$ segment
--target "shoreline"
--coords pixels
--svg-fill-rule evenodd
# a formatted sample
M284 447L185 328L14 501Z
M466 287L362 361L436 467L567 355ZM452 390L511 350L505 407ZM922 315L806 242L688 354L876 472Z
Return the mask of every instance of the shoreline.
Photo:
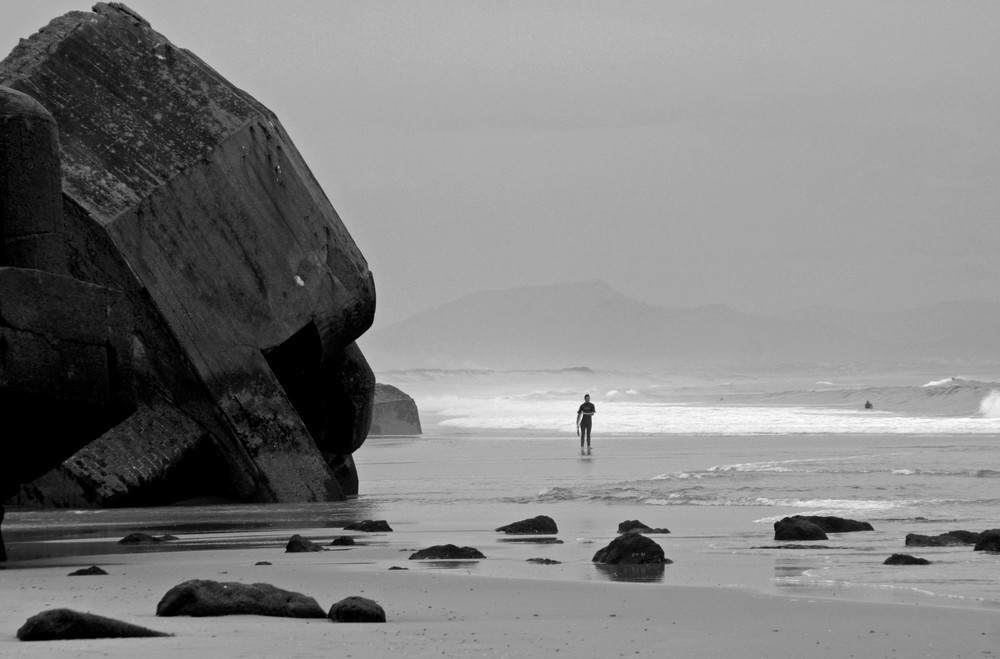
M518 562L519 576L475 573L471 563L442 566L433 561L409 561L397 542L366 535L371 544L317 553L286 554L282 547L151 552L9 562L0 572L3 605L0 609L0 655L25 657L76 656L128 657L140 653L148 659L192 653L196 656L244 657L401 656L550 656L558 651L581 657L636 656L690 656L775 657L988 656L1000 644L1000 614L996 610L910 603L883 603L794 595L773 595L735 586L566 580L533 577L551 567ZM160 597L176 584L195 578L249 583L264 582L314 597L325 611L343 596L359 595L373 599L386 609L386 624L350 624L253 616L157 618L154 612ZM46 609L61 607L94 613L174 634L169 638L20 642L13 635L28 617ZM108 576L68 577L69 570L101 564ZM684 570L682 562L666 570ZM390 563L407 570L389 570Z
M932 448L938 457L942 438L839 437L836 443L779 437L740 442L707 439L602 441L593 460L578 457L574 443L559 439L509 442L444 437L372 442L358 459L363 493L355 500L315 504L215 505L136 509L10 511L7 535L11 560L0 566L0 656L170 657L175 656L534 657L566 652L573 657L656 656L796 657L991 656L1000 645L1000 602L978 599L963 581L966 575L988 573L998 557L966 548L903 548L906 531L945 531L944 525L982 524L993 516L992 506L976 507L978 517L951 517L943 511L926 518L883 512L874 532L832 535L824 550L775 550L771 521L786 515L818 513L819 508L773 503L796 491L782 484L789 462L826 465L831 458L858 457L864 469L855 478L870 489L833 491L848 475L817 482L811 474L801 483L810 496L881 497L882 490L869 472L873 456ZM263 617L156 618L156 603L171 588L189 579L267 583L314 597L324 611L344 597L359 595L376 600L387 612L386 624L351 624ZM175 634L168 638L23 643L13 636L28 616L62 606ZM617 536L617 524L631 518L672 532L650 535L674 562L660 570L620 573L592 564L593 554ZM551 516L558 524L557 544L497 533L496 527L540 514ZM700 502L708 495L769 496L770 505L646 505L675 491ZM438 543L477 547L487 558L474 561L409 561L411 553ZM118 553L117 540L134 531L178 536L172 545ZM881 562L896 550L933 558L932 567L893 568L891 581L880 580ZM320 553L286 554L284 544L296 532L327 547ZM343 530L345 523L363 519L385 519L394 531L368 534ZM107 570L107 576L69 577L68 572L95 564ZM358 540L354 547L329 547L330 540L345 534ZM747 476L750 495L740 494L744 481L721 490L735 475ZM941 591L925 594L916 580L931 578ZM853 576L838 584L837 569L847 566ZM976 479L974 492L987 491L991 481ZM546 565L528 562L533 556L560 562Z

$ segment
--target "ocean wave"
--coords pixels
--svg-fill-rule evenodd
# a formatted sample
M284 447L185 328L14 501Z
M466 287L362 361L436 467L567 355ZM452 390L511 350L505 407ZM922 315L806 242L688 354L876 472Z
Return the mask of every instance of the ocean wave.
M381 378L402 387L414 397L422 414L437 416L445 429L534 431L573 434L577 409L585 392L592 392L596 404L595 431L605 435L728 435L925 434L1000 434L1000 383L951 377L916 386L837 387L825 380L813 389L770 391L732 391L725 385L666 385L641 375L570 369L558 371L405 371Z
M1000 391L992 390L981 400L979 407L980 413L986 418L1000 418Z
M923 387L937 387L945 385L951 385L958 382L964 382L966 379L959 377L951 377L943 379L929 382L923 385Z
M883 413L868 414L854 410L827 410L797 407L739 407L695 406L603 401L597 405L598 414L595 418L595 431L605 435L687 435L691 436L873 434L1000 434L1000 418L964 416L944 416L932 417ZM445 417L439 424L449 428L527 430L572 433L578 400L548 402L498 398L474 400L438 400L438 404L420 405L421 409Z
M827 497L805 497L779 494L764 496L757 487L741 487L736 484L726 487L703 487L699 485L676 488L665 488L649 481L643 482L610 483L599 486L586 486L573 488L558 486L543 489L533 496L511 498L507 500L517 503L533 503L586 502L618 504L623 503L660 506L780 507L812 511L813 514L867 514L880 513L919 504L937 505L942 502L931 498L919 500L909 498L887 499L858 499Z
M538 501L567 501L576 499L578 496L574 490L570 488L555 486L557 487L546 488L538 492L534 499Z
M792 508L806 510L811 514L842 515L867 513L878 513L913 504L912 502L877 500L823 499L806 499L791 497L734 496L728 495L695 496L683 493L674 493L667 496L645 498L642 503L653 506L712 506L735 507L769 507ZM784 514L774 518L779 520Z
M988 469L954 470L930 469L908 468L900 468L896 469L892 469L890 473L894 475L904 476L937 477L955 477L992 478L1000 478L1000 470Z
M868 466L852 467L848 465L833 465L828 467L819 462L799 461L789 461L784 463L774 463L770 462L717 466L708 469L658 474L650 478L651 481L691 481L705 479L722 479L735 474L785 474L790 475L859 476L883 474L904 477L921 477L944 478L950 477L991 479L1000 477L1000 470L988 469L961 469L955 470L922 468L916 467Z

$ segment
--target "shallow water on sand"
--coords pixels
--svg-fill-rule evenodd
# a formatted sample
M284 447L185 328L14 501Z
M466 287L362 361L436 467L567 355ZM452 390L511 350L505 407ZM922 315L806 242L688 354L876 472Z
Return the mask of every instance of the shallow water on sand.
M1000 445L994 437L964 436L870 435L680 437L615 437L596 440L591 456L581 456L575 439L530 436L372 440L358 460L366 495L407 508L413 516L434 511L441 521L467 519L466 508L472 506L489 512L492 504L512 504L526 516L549 514L576 539L610 540L618 522L636 518L653 527L668 527L673 533L656 538L668 550L705 569L699 577L711 582L825 596L908 601L930 597L938 603L1000 605L1000 586L993 578L998 555L973 551L971 547L907 548L906 533L934 535L957 529L977 531L1000 527L997 516ZM874 532L837 534L809 549L786 549L773 540L773 521L792 514L839 516L871 522ZM901 567L881 564L893 553L907 553L932 560L929 566ZM679 578L668 567L667 581Z
M592 455L582 455L574 437L500 433L492 435L370 439L356 455L362 488L358 499L338 503L188 506L111 510L9 511L4 526L12 566L39 561L73 562L72 557L136 552L282 547L293 532L328 542L350 521L385 518L395 531L364 538L383 549L379 560L382 568L405 563L408 553L435 543L475 546L488 556L486 561L424 563L423 569L450 569L501 577L633 581L684 585L735 586L800 595L977 606L1000 606L1000 587L992 577L999 557L967 547L906 548L906 533L934 535L956 529L979 531L1000 526L996 518L1000 449L992 437L960 436L861 435L685 437L681 436L595 437ZM672 532L654 537L674 562L662 569L632 571L594 566L591 556L616 536L617 524L631 518ZM806 549L788 549L773 540L773 521L790 514L836 515L871 522L876 531L835 535ZM541 514L552 516L560 527L558 536L538 539L505 536L494 531L497 526ZM116 541L131 532L176 535L178 540L151 546L122 546ZM930 566L892 567L881 564L892 553L908 553L932 560ZM557 565L525 564L530 557L557 560Z

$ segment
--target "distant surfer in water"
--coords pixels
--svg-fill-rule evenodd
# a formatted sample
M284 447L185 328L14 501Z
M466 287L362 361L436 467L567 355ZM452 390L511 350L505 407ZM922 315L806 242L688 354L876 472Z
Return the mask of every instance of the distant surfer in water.
M874 406L873 405L870 401L866 401L865 406L864 404L865 409L873 409Z
M590 394L584 396L584 401L579 408L576 421L578 433L581 441L581 455L584 451L584 444L586 441L586 452L590 454L590 443L592 423L592 416L597 412L594 404L590 402Z

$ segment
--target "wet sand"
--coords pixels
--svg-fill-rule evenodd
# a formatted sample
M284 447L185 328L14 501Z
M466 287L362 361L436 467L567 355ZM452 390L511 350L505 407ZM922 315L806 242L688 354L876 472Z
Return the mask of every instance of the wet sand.
M580 522L566 512L567 531L557 544L493 533L481 510L467 509L465 519L393 520L394 533L369 534L316 528L181 534L175 544L136 552L31 558L14 542L11 560L0 571L0 657L154 657L179 656L252 657L532 657L556 655L578 657L653 656L704 657L988 657L1000 652L1000 613L994 609L949 607L941 600L893 602L861 601L848 593L782 593L766 588L775 569L772 557L687 551L683 533L653 536L675 562L661 571L626 573L602 570L590 562L593 553L615 535L613 529L600 538L574 537ZM352 624L251 616L157 618L156 603L173 585L195 578L251 583L264 582L313 596L324 610L346 596L359 595L376 600L387 612L386 624ZM104 615L175 635L167 638L39 642L19 642L14 635L27 618L46 609L64 607ZM478 561L410 561L408 556L417 549L444 543L478 546L488 557ZM284 542L295 530L328 547L321 553L285 554ZM670 511L678 530L707 523L700 511ZM359 544L345 549L327 546L338 535L353 535ZM107 576L67 576L71 570L100 565ZM545 557L562 562L544 566L526 561L531 557ZM748 518L759 511L734 511ZM107 546L91 538L94 548Z

